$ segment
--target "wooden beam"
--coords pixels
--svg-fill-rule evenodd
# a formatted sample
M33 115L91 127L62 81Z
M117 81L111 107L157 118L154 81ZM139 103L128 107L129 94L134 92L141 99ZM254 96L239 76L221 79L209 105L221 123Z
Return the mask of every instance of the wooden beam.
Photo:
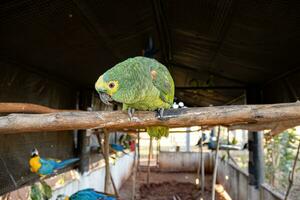
M199 73L203 73L204 72L219 78L230 81L230 82L243 85L248 85L244 81L237 79L236 78L227 76L220 73L215 73L217 72L206 70L209 69L209 66L202 66L204 67L188 65L173 61L173 62L170 63L176 67L184 69L188 69L193 70Z
M101 38L97 37L97 38L100 44L103 43L116 59L122 59L123 57L117 48L114 48L113 43L115 42L110 39L109 35L106 31L101 24L99 24L97 17L93 11L90 6L86 1L76 0L72 0L72 1L77 8L82 19L85 23L85 25L87 25L89 31L97 36L101 36L99 37Z
M169 69L170 60L171 61L172 59L172 51L171 39L169 31L169 27L168 25L167 18L163 9L163 7L164 1L158 0L152 0L152 6L153 14L155 19L156 27L160 43L161 48L162 50L162 54L163 60Z
M79 111L77 110L67 110L55 109L44 106L39 105L35 104L25 103L0 103L0 113L51 113L69 111L69 112L74 111Z
M262 83L262 88L264 88L273 82L276 81L280 80L289 76L289 75L297 73L300 69L300 67L297 67L293 68L289 70L282 72L278 73L277 77L276 75L272 76L273 77L269 80L267 80L263 85Z
M44 79L52 81L63 85L71 89L77 89L80 85L81 84L77 81L73 79L73 80L61 75L56 74L58 73L53 73L48 71L42 70L40 66L36 66L28 63L23 62L25 61L20 62L19 60L16 60L6 56L0 55L0 61L1 65L7 65L15 67L26 72L35 74L39 76Z
M245 90L245 87L241 86L199 86L193 87L195 86L190 86L184 87L185 86L181 87L176 87L176 90L215 90L213 89L218 90Z
M294 103L275 104L263 105L238 105L228 106L206 107L198 107L190 108L165 110L163 119L157 119L156 112L140 111L135 113L134 120L130 121L127 112L119 111L114 111L110 112L106 111L92 112L81 111L75 112L64 112L44 114L11 114L7 116L0 117L0 133L4 134L13 133L32 132L53 131L98 128L104 128L114 130L121 130L127 128L144 128L150 126L155 126L159 125L171 127L206 126L210 126L221 125L229 127L235 125L249 125L260 124L259 130L264 130L271 123L279 123L289 121L300 122L300 102ZM299 125L299 123L293 125Z

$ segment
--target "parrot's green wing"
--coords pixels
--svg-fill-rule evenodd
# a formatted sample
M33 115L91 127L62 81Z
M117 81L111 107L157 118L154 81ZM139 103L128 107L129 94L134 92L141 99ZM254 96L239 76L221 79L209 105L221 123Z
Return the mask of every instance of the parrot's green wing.
M174 83L172 78L167 68L161 64L154 60L155 63L154 64L150 66L150 71L152 78L153 85L160 91L160 98L165 102L171 105L173 104L174 96Z

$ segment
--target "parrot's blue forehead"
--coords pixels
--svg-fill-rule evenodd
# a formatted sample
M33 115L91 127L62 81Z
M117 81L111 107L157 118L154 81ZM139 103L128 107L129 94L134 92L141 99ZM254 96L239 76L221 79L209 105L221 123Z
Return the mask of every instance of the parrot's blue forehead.
M103 81L105 82L109 81L108 77L107 72L103 74Z
M103 74L103 78L104 82L108 82L113 80L117 80L118 78L118 77L122 76L122 72L120 75L120 67L116 66L114 66L114 67L110 69Z
M103 80L104 82L108 82L112 80L113 78L113 72L112 74L111 70L108 71L103 74Z

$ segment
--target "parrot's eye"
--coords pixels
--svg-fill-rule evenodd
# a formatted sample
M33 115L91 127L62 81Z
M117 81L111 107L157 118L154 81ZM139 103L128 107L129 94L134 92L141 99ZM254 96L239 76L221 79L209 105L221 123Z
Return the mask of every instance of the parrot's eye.
M109 82L109 88L111 88L111 89L115 87L115 83L111 82L110 84Z

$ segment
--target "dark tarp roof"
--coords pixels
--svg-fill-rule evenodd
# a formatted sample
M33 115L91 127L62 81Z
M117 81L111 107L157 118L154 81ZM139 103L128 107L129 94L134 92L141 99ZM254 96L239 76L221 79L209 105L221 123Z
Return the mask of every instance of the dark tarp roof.
M46 74L58 81L63 81L76 88L92 88L97 77L107 69L120 61L130 57L141 55L149 37L152 37L159 52L154 56L168 66L172 73L178 87L237 86L262 85L283 74L294 74L299 71L300 17L300 1L264 0L259 1L249 0L196 0L182 1L160 0L133 0L129 1L103 0L42 0L38 1L20 0L12 0L0 2L0 18L1 22L0 37L0 61L4 63L12 63L17 66ZM243 95L244 89L194 90L181 89L176 90L176 96L190 105L226 104ZM300 93L298 77L288 80L288 84L293 86L294 93Z

